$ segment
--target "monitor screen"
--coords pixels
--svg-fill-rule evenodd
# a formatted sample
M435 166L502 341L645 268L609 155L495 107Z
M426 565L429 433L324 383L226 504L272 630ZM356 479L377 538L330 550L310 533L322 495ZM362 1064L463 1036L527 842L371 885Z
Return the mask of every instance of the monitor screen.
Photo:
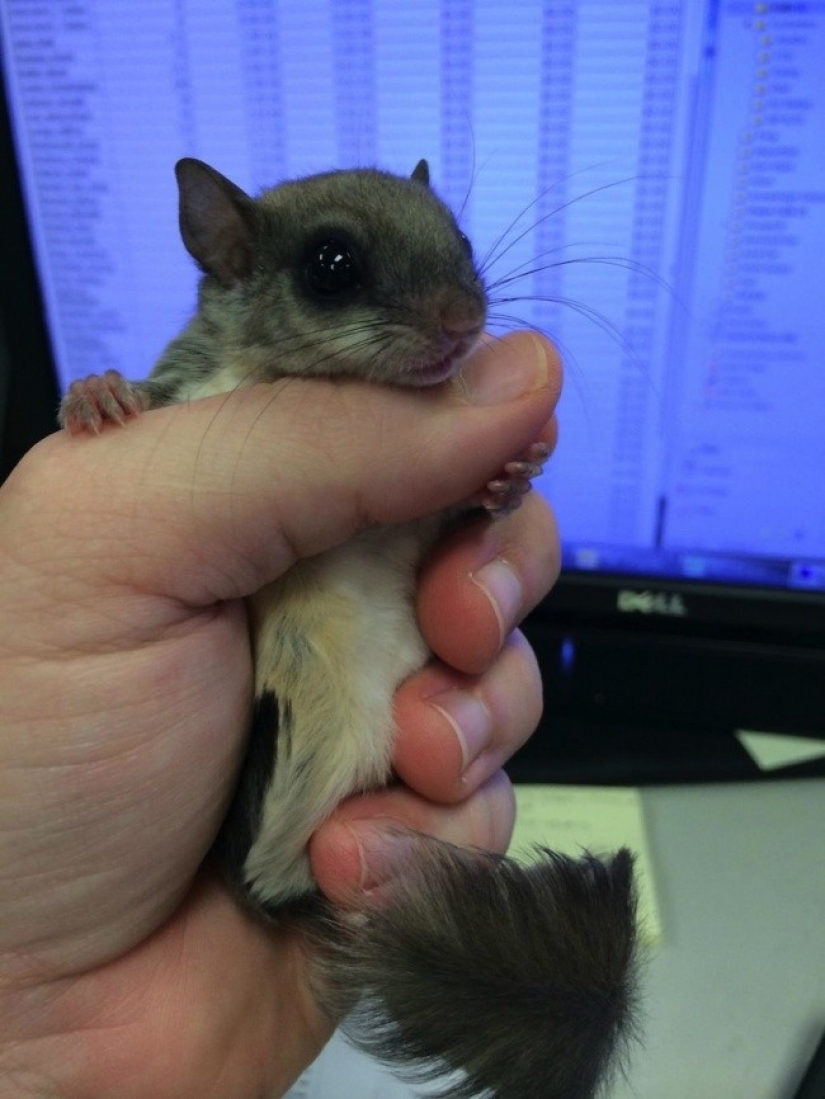
M406 174L426 156L436 191L452 206L484 267L493 333L533 325L554 338L565 360L566 386L559 413L563 442L537 486L553 503L562 530L565 568L560 604L576 605L583 591L604 591L614 611L684 617L689 593L726 593L739 624L748 618L737 598L759 594L762 619L781 606L825 634L825 326L820 272L825 245L825 4L710 0L596 0L501 3L496 0L239 0L206 5L170 0L128 5L100 0L6 0L0 8L4 81L30 237L59 384L109 366L141 379L194 310L197 273L179 238L174 164L183 155L203 159L252 194L287 178L336 167L373 165Z
M249 191L326 168L376 164L403 173L427 156L436 189L454 207L485 266L493 331L534 324L559 342L568 375L561 411L564 444L540 484L560 514L567 568L825 590L825 368L825 322L811 300L817 293L825 228L825 66L825 5L720 1L535 3L260 0L204 6L166 0L140 5L9 0L1 7L4 72L51 339L62 385L99 364L142 378L193 310L196 272L178 237L173 164L184 154L204 159Z

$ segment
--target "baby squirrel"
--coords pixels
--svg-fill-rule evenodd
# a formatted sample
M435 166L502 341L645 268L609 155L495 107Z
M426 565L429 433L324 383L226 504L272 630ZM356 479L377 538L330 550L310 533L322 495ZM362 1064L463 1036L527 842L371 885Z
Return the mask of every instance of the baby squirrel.
M589 1099L603 1080L631 1023L635 994L635 896L630 853L624 849L605 862L588 855L575 860L544 849L538 862L525 868L507 858L416 836L414 857L388 902L345 912L319 896L306 849L311 834L344 797L387 784L393 740L392 699L398 685L430 656L417 626L412 597L419 564L448 520L438 517L363 531L347 543L299 564L249 600L255 670L255 701L246 759L214 852L241 897L269 919L300 921L317 957L317 997L335 1018L344 1013L352 1040L411 1077L430 1080L457 1069L445 1093L461 1099ZM430 386L455 374L483 331L488 301L468 240L430 186L428 164L422 160L408 179L369 169L330 172L282 184L253 199L210 166L188 157L177 164L182 241L203 272L197 314L167 349L147 380L131 384L114 370L72 384L62 404L59 421L72 433L96 433L105 421L121 423L139 411L290 375L351 376L395 385ZM535 443L483 489L476 501L493 513L515 507L547 453Z

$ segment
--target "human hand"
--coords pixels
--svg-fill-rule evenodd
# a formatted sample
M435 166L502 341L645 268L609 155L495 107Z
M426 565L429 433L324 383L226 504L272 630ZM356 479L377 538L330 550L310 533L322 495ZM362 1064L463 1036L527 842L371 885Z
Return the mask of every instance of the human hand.
M467 497L537 437L553 442L559 364L545 346L523 335L481 352L467 369L467 385L422 392L297 380L149 413L125 430L108 430L97 440L50 437L17 469L0 496L0 710L0 1075L22 1094L54 1092L77 1099L279 1095L318 1051L331 1030L308 991L302 951L288 930L271 932L240 910L202 862L224 812L242 748L251 695L251 667L243 598L276 577L298 557L323 551L367 523L404 521ZM419 612L424 634L440 659L401 686L395 766L405 785L347 803L313 837L313 869L326 894L341 900L399 870L381 826L387 818L460 842L503 850L512 826L512 794L498 768L536 724L541 689L530 652L512 628L549 587L558 567L556 535L540 499L530 496L522 509L501 522L471 526L440 547L420 579ZM481 390L513 382L526 369L530 394L493 405ZM481 565L493 561L487 584L501 593L495 611ZM467 724L464 751L451 721Z

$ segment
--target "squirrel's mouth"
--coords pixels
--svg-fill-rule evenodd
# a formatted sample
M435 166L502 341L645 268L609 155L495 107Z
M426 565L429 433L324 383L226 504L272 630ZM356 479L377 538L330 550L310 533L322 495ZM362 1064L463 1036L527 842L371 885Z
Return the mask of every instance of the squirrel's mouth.
M411 385L424 387L437 384L446 380L456 373L461 364L475 345L477 337L463 338L457 341L448 353L434 360L424 362L410 368L406 373L405 381Z

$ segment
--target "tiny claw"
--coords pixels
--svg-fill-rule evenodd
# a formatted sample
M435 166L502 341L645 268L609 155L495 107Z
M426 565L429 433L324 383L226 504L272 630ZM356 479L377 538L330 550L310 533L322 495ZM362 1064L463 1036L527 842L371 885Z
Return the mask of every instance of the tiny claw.
M514 477L519 478L530 479L539 475L542 470L541 464L535 462L524 460L518 460L506 463L504 469L506 473Z
M550 448L546 443L540 442L535 442L530 445L525 453L526 460L536 463L541 467L550 455Z
M497 479L487 482L486 491L491 494L499 496L507 493L510 489L512 482L504 479Z
M71 434L99 434L104 424L108 422L120 425L141 412L145 406L140 390L115 370L108 370L102 375L90 375L71 384L61 403L58 418L59 424Z
M494 481L489 483L479 497L477 502L493 517L498 518L506 515L517 509L521 504L523 497L530 491L532 486L529 481L512 481L506 482Z
M495 498L505 497L509 495L524 496L531 488L531 482L526 479L515 479L507 480L497 479L487 483L486 488L486 492L490 494Z
M532 488L531 481L542 472L544 462L549 457L550 449L548 445L542 442L534 442L517 458L506 463L498 476L490 480L474 499L475 505L483 508L493 517L500 517L508 514L520 506L522 499Z
M522 496L518 495L517 496L504 498L498 500L494 499L482 498L479 505L494 519L502 518L510 514L522 505Z

